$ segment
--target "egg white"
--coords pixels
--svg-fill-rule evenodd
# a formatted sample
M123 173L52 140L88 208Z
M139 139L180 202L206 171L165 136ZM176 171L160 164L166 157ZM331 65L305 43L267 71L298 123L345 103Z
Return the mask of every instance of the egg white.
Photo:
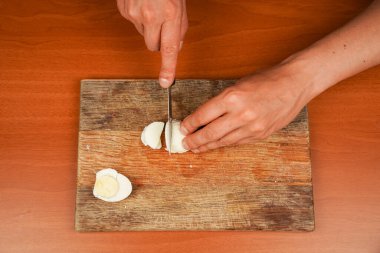
M131 194L132 190L132 185L129 179L125 176L119 173L115 170L110 168L106 168L108 169L103 169L97 172L96 174L96 178L98 181L101 177L106 176L110 176L114 178L115 178L118 183L118 190L116 194L111 197L107 198L98 194L94 185L93 194L95 197L108 202L117 202L122 200L126 198Z
M145 127L141 135L141 140L145 146L149 146L153 149L158 149L162 148L161 139L161 135L164 127L164 123L162 122L152 122L152 123Z
M183 153L189 151L185 149L182 144L182 140L186 137L181 133L180 128L181 121L172 119L171 129L172 133L171 140L171 153ZM169 122L167 122L165 128L165 134L166 150L168 150L169 136L169 126L168 128Z

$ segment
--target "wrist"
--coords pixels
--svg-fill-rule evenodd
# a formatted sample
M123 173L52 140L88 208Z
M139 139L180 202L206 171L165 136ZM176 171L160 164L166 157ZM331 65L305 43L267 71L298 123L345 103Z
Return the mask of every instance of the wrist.
M301 98L305 104L336 83L335 79L331 72L328 69L327 64L325 64L323 59L322 59L317 55L313 55L312 50L306 49L304 50L292 55L286 59L280 64L280 68L284 69L286 73L291 76L292 81L295 89L299 90Z

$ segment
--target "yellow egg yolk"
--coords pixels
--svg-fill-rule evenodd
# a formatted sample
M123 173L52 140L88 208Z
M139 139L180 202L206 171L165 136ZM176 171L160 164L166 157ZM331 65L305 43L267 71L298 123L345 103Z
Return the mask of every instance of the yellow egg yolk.
M116 195L119 189L119 185L117 181L114 177L108 175L104 175L96 180L95 185L95 192L102 197L106 198L110 198Z

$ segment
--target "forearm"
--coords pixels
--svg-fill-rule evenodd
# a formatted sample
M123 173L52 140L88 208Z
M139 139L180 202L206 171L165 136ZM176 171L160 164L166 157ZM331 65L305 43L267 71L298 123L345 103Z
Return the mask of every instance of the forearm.
M325 90L338 82L369 68L380 64L380 0L375 0L369 8L356 18L343 27L334 32L312 45L308 48L290 57L283 63L296 71L296 76L306 80L304 90L306 103L310 100Z
M221 93L208 101L183 120L181 127L182 134L187 135L183 142L184 147L197 153L229 145L254 142L262 139L285 126L294 119L301 109L313 98L334 84L363 70L376 65L380 63L380 0L376 0L365 12L345 26L312 45L308 48L290 57L277 66L257 74L243 78L235 85L227 88Z

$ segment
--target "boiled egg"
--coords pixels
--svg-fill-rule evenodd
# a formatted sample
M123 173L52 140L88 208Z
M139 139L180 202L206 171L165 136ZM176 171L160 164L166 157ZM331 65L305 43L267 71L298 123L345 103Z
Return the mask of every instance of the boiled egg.
M141 140L145 146L149 146L153 149L162 149L161 139L161 135L163 131L165 125L165 134L166 150L168 150L169 139L169 122L165 123L161 122L153 122L146 126L141 135ZM171 145L171 153L183 153L187 151L182 144L182 140L186 137L180 132L180 127L181 121L173 119L171 125L172 132Z
M129 179L125 176L119 173L115 170L110 168L100 170L96 174L96 181L93 190L93 194L95 197L108 202L117 202L122 200L126 198L131 194L132 190L132 185Z
M171 138L171 153L183 153L188 151L183 147L182 142L182 140L186 137L181 133L180 128L181 121L172 119L171 128L172 133ZM168 150L169 137L169 133L170 134L168 125L170 124L168 121L165 127L165 134L166 150Z
M162 148L161 139L161 135L163 131L164 126L164 122L153 122L144 128L144 129L141 135L141 140L145 146L149 146L153 149L160 149Z

